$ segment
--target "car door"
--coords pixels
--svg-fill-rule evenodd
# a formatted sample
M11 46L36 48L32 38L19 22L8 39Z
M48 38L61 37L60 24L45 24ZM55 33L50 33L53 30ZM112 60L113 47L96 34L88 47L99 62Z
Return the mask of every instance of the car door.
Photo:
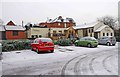
M83 46L84 40L84 38L81 38L78 42L79 47L80 46Z
M39 44L38 39L35 39L33 43L32 44L32 48L36 50L36 49L38 45Z
M107 42L108 37L107 39L107 37L103 37L101 41L102 44L106 44Z

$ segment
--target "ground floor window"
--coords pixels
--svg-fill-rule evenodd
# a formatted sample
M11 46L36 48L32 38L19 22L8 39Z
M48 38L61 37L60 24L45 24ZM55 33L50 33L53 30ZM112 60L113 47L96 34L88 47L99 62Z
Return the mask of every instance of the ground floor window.
M109 33L107 33L107 36L109 36Z
M105 33L103 33L103 36L105 36Z
M111 37L113 35L111 32Z
M18 36L18 31L13 31L13 36Z

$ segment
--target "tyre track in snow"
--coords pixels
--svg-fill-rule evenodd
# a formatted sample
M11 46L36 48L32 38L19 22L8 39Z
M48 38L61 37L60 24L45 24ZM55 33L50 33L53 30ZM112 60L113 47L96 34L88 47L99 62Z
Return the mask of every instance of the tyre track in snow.
M110 63L111 61L110 60L115 57L117 57L117 55L115 54L113 55L111 55L107 57L103 60L103 65L104 69L106 69L109 73L114 74L116 73L117 75L118 69L115 69L115 67L113 72L112 68L113 70L112 63ZM109 64L109 65L108 66L108 64Z
M85 74L91 75L95 75L100 74L95 72L97 71L93 68L96 68L96 66L94 66L95 60L101 57L103 57L102 62L102 64L104 60L105 61L108 57L109 56L113 55L114 51L112 54L111 50L109 53L109 50L105 50L103 53L103 51L95 52L87 54L80 55L69 60L63 67L61 73L61 75L69 75L66 73L70 70L67 70L72 67L70 66L72 62L76 62L74 64L74 68L71 69L73 73L73 75L87 75ZM107 69L103 69L104 71L108 73L109 71ZM105 67L105 66L102 65L102 67L106 68ZM97 63L97 64L101 64L99 63L101 62ZM87 72L89 73L86 73Z

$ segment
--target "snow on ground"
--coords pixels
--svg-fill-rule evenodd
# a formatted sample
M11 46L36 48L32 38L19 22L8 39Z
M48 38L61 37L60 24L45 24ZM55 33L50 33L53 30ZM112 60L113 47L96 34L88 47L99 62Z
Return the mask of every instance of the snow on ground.
M14 51L10 52L3 52L2 58L3 57L2 63L3 67L2 66L3 70L3 74L17 74L28 75L32 74L37 75L41 73L45 74L49 74L51 70L52 71L54 71L51 73L58 74L54 72L56 71L55 70L59 71L58 75L59 74L60 74L61 69L66 62L75 57L79 55L89 54L91 55L92 53L96 53L102 51L111 51L111 52L116 49L117 51L118 47L118 43L117 42L116 46L108 46L100 45L96 48L79 47L73 46L55 46L55 50L54 53L45 53L37 54L36 52L29 50ZM106 66L109 62L116 61L118 57L114 56L110 56L112 57L105 59L109 61L104 62L106 63ZM114 63L112 63L112 65L117 66L119 66L115 64L118 62ZM95 56L93 56L89 58L91 58L91 59ZM105 68L107 68L111 67L109 66L107 67ZM114 68L112 69L118 69L116 68L118 67ZM28 70L28 72L26 71L24 70ZM99 58L102 59L102 57ZM95 63L94 66L96 66ZM96 68L97 67L93 68L96 69ZM9 71L12 70L14 71ZM39 66L40 65L42 66ZM44 68L45 67L47 68Z

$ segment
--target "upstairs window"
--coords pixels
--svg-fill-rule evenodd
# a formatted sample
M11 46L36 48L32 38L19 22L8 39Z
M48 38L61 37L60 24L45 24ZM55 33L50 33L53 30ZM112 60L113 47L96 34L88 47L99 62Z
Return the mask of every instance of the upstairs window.
M58 23L58 26L60 26L60 23Z

